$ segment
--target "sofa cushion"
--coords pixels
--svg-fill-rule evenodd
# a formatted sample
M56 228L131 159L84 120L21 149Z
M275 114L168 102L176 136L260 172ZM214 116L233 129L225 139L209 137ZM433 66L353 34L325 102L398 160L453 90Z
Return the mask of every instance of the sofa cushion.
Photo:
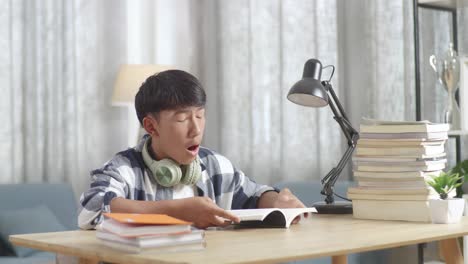
M54 264L56 263L55 259L55 255L51 254L47 257L40 257L32 256L24 258L14 257L0 257L0 263L3 264Z
M27 257L38 251L33 249L22 247L12 245L8 240L9 235L29 233L36 233L60 231L65 231L66 229L58 220L52 211L46 205L40 205L35 207L12 210L2 211L0 215L0 238L5 245L14 252L17 257Z
M45 205L55 214L60 222L69 230L74 230L78 228L77 221L77 203L71 185L66 183L26 183L24 184L0 184L0 215L2 211L16 210L22 208L28 208Z
M44 252L40 251L32 254L30 256L22 258L18 257L0 257L0 264L47 264L66 263L70 263L68 262L57 262L56 260L56 256L54 253L48 252ZM74 262L69 262L72 263L76 263Z

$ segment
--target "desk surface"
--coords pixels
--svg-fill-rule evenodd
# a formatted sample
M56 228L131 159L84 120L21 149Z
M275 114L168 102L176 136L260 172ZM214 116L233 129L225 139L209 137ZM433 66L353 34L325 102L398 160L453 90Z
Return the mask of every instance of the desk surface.
M209 263L232 262L240 263L269 262L278 262L320 257L345 255L351 253L381 249L458 237L468 234L468 216L464 216L459 224L438 224L392 221L355 220L349 215L314 215L287 229L244 229L213 231L206 231L207 248L199 251L172 253L152 253L148 251L138 254L128 254L103 246L95 237L95 231L78 231L17 235L10 236L10 240L16 245L85 258L120 263Z

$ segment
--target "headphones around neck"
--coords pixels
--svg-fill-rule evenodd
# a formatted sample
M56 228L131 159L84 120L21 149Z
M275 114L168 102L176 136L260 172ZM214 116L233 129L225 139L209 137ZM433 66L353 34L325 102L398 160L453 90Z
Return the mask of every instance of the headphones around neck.
M148 149L150 147L151 137L145 141L142 151L143 160L145 164L150 170L154 179L161 185L165 187L172 187L180 183L187 185L192 185L196 184L201 177L201 169L200 160L198 154L194 161L187 165L180 165L172 159L163 159L158 161L153 159L150 155Z

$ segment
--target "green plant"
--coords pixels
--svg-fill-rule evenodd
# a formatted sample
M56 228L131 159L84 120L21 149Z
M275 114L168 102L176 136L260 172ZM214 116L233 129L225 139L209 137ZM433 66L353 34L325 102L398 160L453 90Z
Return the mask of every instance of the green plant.
M438 175L437 176L433 176L429 179L427 181L428 185L432 187L439 195L441 199L445 199L447 198L449 193L455 189L463 184L463 180L464 180L463 176L458 174L459 173L454 173L451 171L447 172L442 172Z
M459 163L453 168L451 170L452 173L457 173L464 178L464 181L468 181L468 160L465 160ZM457 197L462 197L463 193L462 187L460 185L457 189Z

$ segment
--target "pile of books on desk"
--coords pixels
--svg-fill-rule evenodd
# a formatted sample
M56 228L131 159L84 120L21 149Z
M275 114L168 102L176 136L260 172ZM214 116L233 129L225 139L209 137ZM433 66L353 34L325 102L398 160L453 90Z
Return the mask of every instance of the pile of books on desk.
M353 207L353 214L354 218L371 219L417 221L431 222L428 199L438 198L437 194L427 185L426 179L441 172L445 168L447 160L444 146L448 136L449 124L435 124L427 121L411 122L399 122L364 120L360 127L360 138L357 143L356 151L353 157L353 171L354 177L358 182L358 187L348 189L348 198L352 199Z
M190 223L166 215L154 214L132 214L110 213L105 213L103 222L97 227L96 236L104 245L120 250L132 252L139 252L150 249L155 251L174 252L193 250L199 250L205 248L204 231L192 228Z

